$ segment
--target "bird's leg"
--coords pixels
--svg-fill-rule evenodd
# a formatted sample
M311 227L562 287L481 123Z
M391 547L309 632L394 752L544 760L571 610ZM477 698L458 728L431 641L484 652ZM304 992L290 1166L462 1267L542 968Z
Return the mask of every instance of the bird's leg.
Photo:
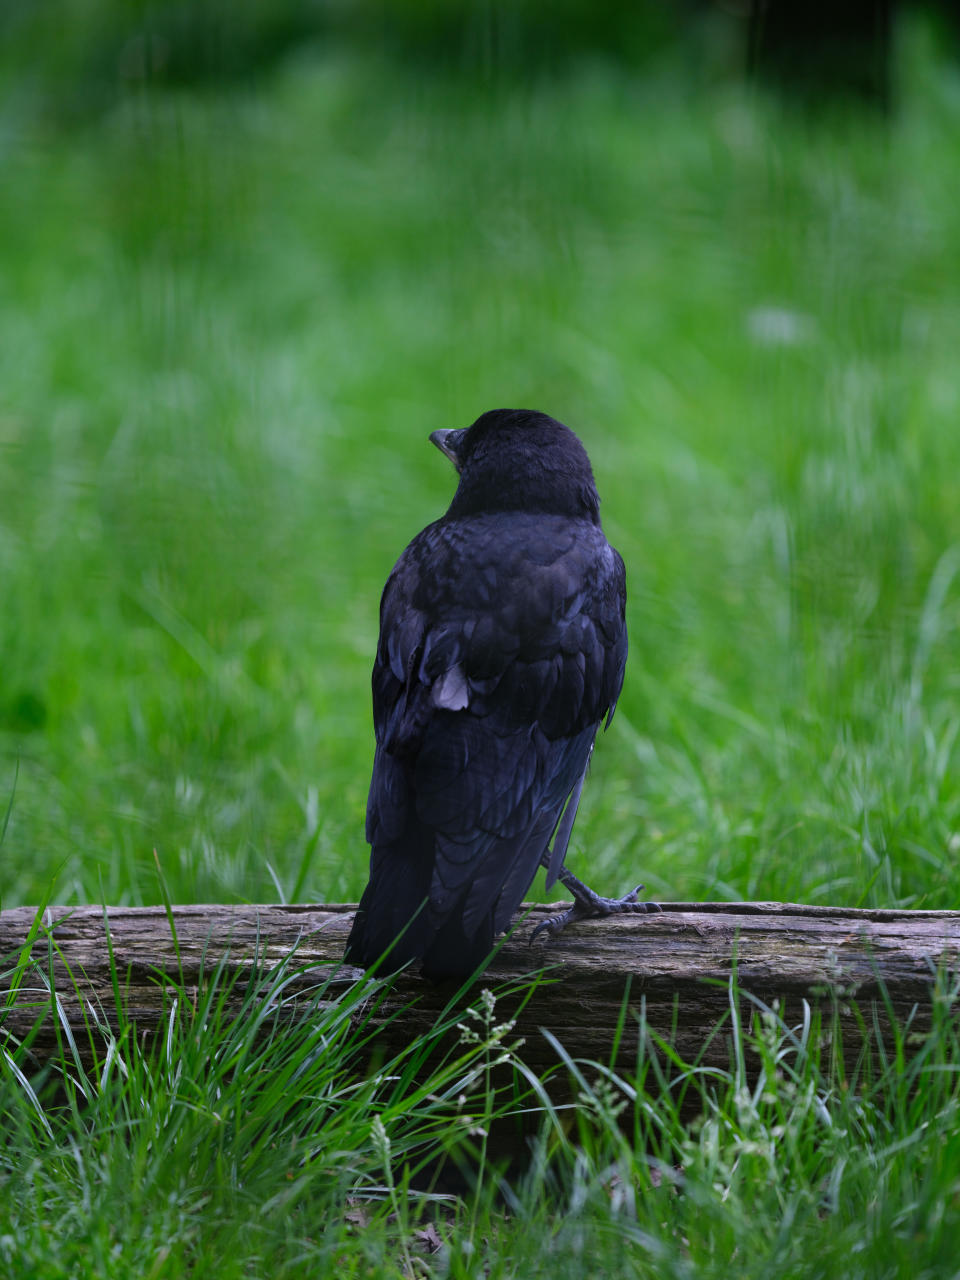
M557 877L574 899L573 905L565 911L544 921L535 928L530 938L531 943L543 930L555 937L569 924L577 921L625 913L635 914L656 913L662 911L658 903L638 901L638 894L645 886L639 885L619 899L606 898L599 895L575 876L565 867L561 867ZM541 861L545 864L549 860L548 850Z

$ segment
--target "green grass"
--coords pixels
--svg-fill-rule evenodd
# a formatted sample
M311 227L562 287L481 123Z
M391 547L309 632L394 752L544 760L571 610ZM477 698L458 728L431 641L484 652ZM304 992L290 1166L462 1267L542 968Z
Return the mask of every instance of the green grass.
M631 654L618 715L597 751L570 858L604 892L644 881L659 898L769 898L855 905L955 907L960 899L960 202L960 100L956 71L909 31L902 58L902 108L890 123L849 114L803 119L740 87L698 81L673 62L639 76L586 65L558 77L459 83L342 54L301 55L251 91L138 92L68 133L52 125L16 78L0 119L5 182L0 214L0 750L0 902L159 902L154 849L174 901L351 900L365 883L363 811L372 750L368 684L380 586L407 539L446 506L454 478L425 436L499 404L543 407L581 432L595 464L607 532L627 560ZM440 1217L447 1250L422 1261L429 1275L569 1275L955 1275L958 1232L956 1043L946 1016L925 1049L851 1084L774 1025L758 1029L783 1060L754 1099L737 1079L715 1081L704 1125L688 1132L652 1074L584 1107L582 1135L545 1118L550 1159L509 1190L507 1214L487 1191ZM317 1026L254 1046L224 1014L200 1026L174 1020L167 1057L147 1062L125 1043L107 1080L79 1080L68 1096L29 1093L6 1059L0 1079L0 1273L48 1275L314 1274L393 1275L406 1265L421 1201L385 1183L378 1113L395 1155L413 1149L421 1116L369 1093L338 1094L346 1040L320 1062ZM603 1107L636 1109L637 1142L621 1141ZM376 1185L362 1230L351 1227L351 1200ZM280 1104L295 1073L317 1105Z
M301 1276L590 1277L794 1276L954 1276L960 1217L958 1193L960 1056L956 987L942 986L931 1034L919 1043L905 1034L890 1052L871 1042L851 1072L837 1064L827 1021L815 1016L792 1028L762 1004L735 1036L742 1053L754 1055L760 1070L747 1076L740 1058L726 1072L689 1069L649 1036L641 1017L628 1015L624 1032L641 1044L639 1067L626 1079L602 1063L574 1062L555 1039L556 1070L575 1081L576 1104L555 1109L543 1091L553 1085L528 1073L512 1023L497 1023L496 996L486 991L469 1013L455 1002L433 1031L366 1076L351 1068L370 1045L376 978L347 986L318 968L312 1000L300 989L296 1027L286 1019L297 955L240 989L222 966L195 992L167 983L168 1012L158 1044L146 1051L125 1016L113 1033L90 1017L96 1067L87 1066L65 1033L56 1078L26 1078L29 1051L7 1042L0 1054L0 1259L8 1274L54 1277ZM509 1171L497 1157L496 1135L519 1121L533 1133L527 1167ZM444 1159L462 1170L469 1188L454 1195Z
M371 754L368 684L380 586L407 538L444 508L455 479L425 434L500 403L541 405L581 430L596 465L608 533L627 559L632 652L619 713L598 754L576 839L611 891L640 871L656 894L950 905L958 899L957 666L960 434L957 430L960 218L946 175L955 168L957 108L950 72L920 75L890 133L872 119L806 124L731 89L694 93L675 75L633 85L609 75L476 93L336 59L293 66L259 96L132 98L94 128L62 138L10 113L7 195L0 210L0 560L5 606L0 623L0 784L9 795L17 759L21 770L0 879L5 904L34 901L53 883L58 900L150 901L155 847L176 899L354 898L365 876L362 812Z

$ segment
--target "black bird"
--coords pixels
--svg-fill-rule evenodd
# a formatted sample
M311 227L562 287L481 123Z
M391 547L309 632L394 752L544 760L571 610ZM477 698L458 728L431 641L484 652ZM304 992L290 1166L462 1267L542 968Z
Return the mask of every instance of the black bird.
M494 409L465 429L435 431L429 438L452 460L461 477L447 514L424 529L403 552L386 583L381 602L379 643L372 678L376 748L365 830L371 849L370 876L347 943L346 961L367 968L387 953L382 972L420 958L427 977L465 976L480 965L526 895L541 863L546 867L548 889L558 877L576 899L572 908L547 924L555 932L571 919L660 908L637 900L638 889L619 900L600 898L562 866L598 726L612 717L622 684L627 651L624 562L602 533L597 490L587 454L573 431L541 412Z

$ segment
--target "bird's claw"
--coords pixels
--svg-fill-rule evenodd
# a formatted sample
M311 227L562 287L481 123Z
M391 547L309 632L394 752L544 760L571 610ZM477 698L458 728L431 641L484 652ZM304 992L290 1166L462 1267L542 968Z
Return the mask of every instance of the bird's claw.
M595 904L596 909L590 915L603 917L612 914L630 913L635 914L659 913L663 910L657 902L639 901L639 894L646 887L641 883L632 890L618 899L613 899L598 897Z
M570 924L583 920L606 917L610 915L660 913L662 909L656 902L639 902L639 893L645 888L642 883L618 899L603 898L576 881L576 887L568 886L574 894L574 902L566 911L542 921L532 932L529 939L531 945L540 934L545 932L555 938Z
M558 915L549 917L534 928L528 940L528 945L532 945L537 937L542 933L546 932L551 936L557 936L573 920L578 918L575 913L575 907L571 907L566 911Z

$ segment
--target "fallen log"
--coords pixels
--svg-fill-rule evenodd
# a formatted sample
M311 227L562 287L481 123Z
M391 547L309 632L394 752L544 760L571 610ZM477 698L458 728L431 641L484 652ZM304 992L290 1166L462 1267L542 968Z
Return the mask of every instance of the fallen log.
M930 1023L936 978L960 969L960 912L847 909L756 903L666 903L661 914L617 917L570 926L559 939L528 945L531 930L557 906L534 906L502 946L484 975L461 997L465 1004L484 987L505 991L497 1016L517 1011L517 1034L525 1037L524 1061L541 1075L557 1067L557 1054L544 1029L574 1058L609 1062L620 1024L618 1068L628 1071L636 1058L638 1018L686 1061L727 1070L732 1060L731 1027L717 1029L735 1006L748 1023L753 1000L777 1006L787 1025L803 1017L804 1004L829 1010L831 1033L849 1061L878 1029L889 1037L894 1026L922 1035ZM125 1020L147 1041L161 1028L172 982L193 993L217 966L240 976L269 971L294 954L288 993L317 989L318 965L328 977L328 994L356 981L358 971L340 963L354 906L192 905L166 908L47 907L41 914L26 906L0 912L0 1047L12 1052L28 1038L30 1065L54 1060L66 1025L71 1029L79 1055L91 1064L104 1056L104 1039ZM389 1056L428 1031L456 991L456 984L427 982L413 973L401 973L376 1009L377 1051ZM530 993L530 978L544 975Z

